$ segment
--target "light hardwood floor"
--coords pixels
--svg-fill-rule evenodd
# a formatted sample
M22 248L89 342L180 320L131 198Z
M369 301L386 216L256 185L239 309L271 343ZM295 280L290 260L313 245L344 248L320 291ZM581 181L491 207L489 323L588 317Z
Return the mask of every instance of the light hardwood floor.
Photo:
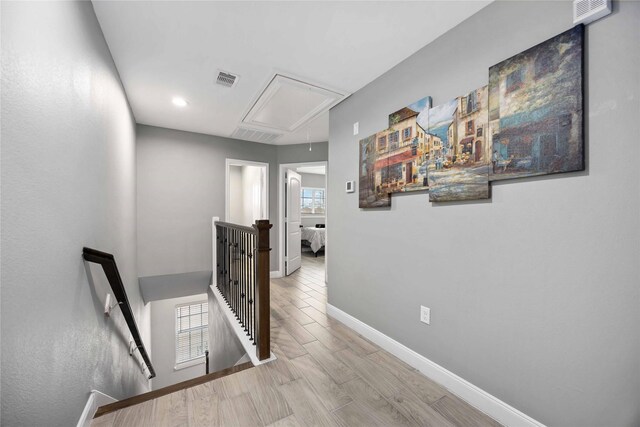
M92 426L280 426L469 426L480 427L501 425L464 402L398 359L326 315L327 290L324 281L324 256L316 258L304 253L302 268L291 276L271 281L272 315L272 350L279 357L276 361L240 372L223 378L108 414L93 420Z

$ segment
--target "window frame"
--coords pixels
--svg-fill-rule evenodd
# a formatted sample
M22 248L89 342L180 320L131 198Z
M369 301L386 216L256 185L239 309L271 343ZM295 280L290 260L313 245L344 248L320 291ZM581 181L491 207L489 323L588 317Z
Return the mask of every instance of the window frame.
M312 187L301 187L301 195L300 200L301 216L308 217L324 217L326 214L326 188ZM312 203L312 213L302 213L303 205L303 200L308 198L303 197L304 190L312 190L312 195L311 199ZM316 192L320 190L323 194L322 201L323 199L322 209L323 207L323 213L316 213L315 210Z
M394 150L398 148L399 148L400 138L400 133L399 131L396 131L389 133L388 138L389 150Z
M402 130L402 137L403 141L405 141L411 139L413 135L412 128L412 126L408 126Z
M387 135L382 135L384 136L379 136L377 142L378 151L383 151L387 149Z
M204 300L192 301L178 304L174 306L174 371L205 363L205 352L208 348L209 343L208 340L209 328L208 319L208 300ZM206 337L206 347L203 342L203 354L182 361L178 361L178 335L180 332L178 329L178 310L183 307L189 306L193 306L196 305L203 305L201 314L205 313L204 306L206 306L207 320L207 324L202 326L181 331L184 333L185 331L204 330L203 337ZM189 316L182 316L185 317L190 317L191 313Z

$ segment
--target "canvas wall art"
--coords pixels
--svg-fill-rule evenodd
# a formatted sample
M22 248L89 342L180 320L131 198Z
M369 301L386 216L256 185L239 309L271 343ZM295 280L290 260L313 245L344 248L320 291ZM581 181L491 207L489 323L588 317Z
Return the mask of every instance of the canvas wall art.
M428 152L426 142L426 130L428 126L428 112L431 106L431 97L425 97L389 115L389 128L378 133L377 139L378 156L382 159L386 159L388 173L382 177L382 189L391 193L423 190L427 189L427 176L426 172L428 157Z
M361 140L359 147L359 207L364 208L389 207L392 193L428 190L430 202L443 202L484 199L490 198L490 181L584 170L583 111L583 85L584 27L580 25L489 68L489 84L431 109L431 97L426 97L389 115L388 128Z
M488 126L488 87L484 86L452 100L445 104L429 109L429 125L427 137L428 145L431 156L428 167L429 201L434 202L442 202L485 199L489 197L489 179L490 147L487 140Z
M383 191L381 184L383 175L388 174L387 167L387 161L378 157L377 145L377 133L359 141L359 208L371 208L388 207L391 203L391 196L387 191Z
M530 49L516 55L490 68L489 73L489 136L492 146L492 162L489 179L497 180L584 170L583 113L583 47L584 27L579 25Z

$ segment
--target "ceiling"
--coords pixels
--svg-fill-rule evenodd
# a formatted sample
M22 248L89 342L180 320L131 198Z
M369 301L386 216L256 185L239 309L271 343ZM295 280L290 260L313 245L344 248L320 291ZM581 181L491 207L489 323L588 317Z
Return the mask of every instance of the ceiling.
M93 0L95 11L119 72L137 123L222 136L233 136L276 75L292 78L341 95L332 105L361 88L433 40L487 5L490 1L429 1L335 2L313 1L301 2L241 1L105 1ZM291 120L294 125L278 131L281 136L269 140L273 145L328 141L328 106L305 116L306 122ZM215 84L219 70L240 76L233 88ZM262 116L282 116L283 99L279 99L271 111ZM183 97L188 104L180 109L171 103L174 97ZM251 128L260 130L262 126L251 123Z

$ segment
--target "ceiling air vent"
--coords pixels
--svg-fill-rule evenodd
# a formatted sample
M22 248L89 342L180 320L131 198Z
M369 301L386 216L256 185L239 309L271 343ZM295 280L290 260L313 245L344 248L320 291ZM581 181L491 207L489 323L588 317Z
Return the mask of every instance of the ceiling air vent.
M223 71L219 70L216 82L218 84L227 87L233 87L236 85L237 81L239 78L239 76Z
M230 137L237 139L262 143L272 143L283 134L280 133L267 132L260 130L254 129L241 127L238 127L233 133Z
M588 24L611 13L611 0L574 0L573 5L573 20L574 24Z

